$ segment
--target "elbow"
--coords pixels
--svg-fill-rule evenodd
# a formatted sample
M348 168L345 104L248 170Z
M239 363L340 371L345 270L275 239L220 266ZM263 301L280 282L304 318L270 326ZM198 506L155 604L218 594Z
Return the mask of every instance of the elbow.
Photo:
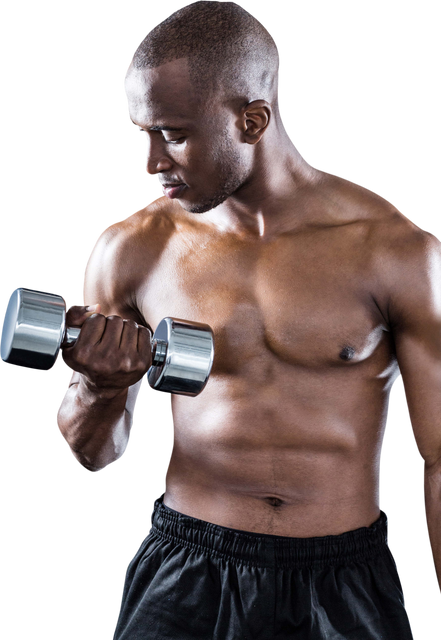
M78 468L91 476L96 476L101 473L103 473L112 467L118 464L119 460L116 460L111 463L103 464L99 465L95 464L91 464L90 461L85 459L84 456L80 456L74 451L69 447L68 451L72 460Z

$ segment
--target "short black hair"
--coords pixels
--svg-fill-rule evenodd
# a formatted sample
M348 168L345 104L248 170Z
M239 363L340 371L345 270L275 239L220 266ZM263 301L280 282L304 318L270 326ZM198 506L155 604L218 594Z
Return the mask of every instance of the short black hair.
M241 99L246 102L257 99L264 99L270 102L277 100L278 51L274 41L271 36L258 20L234 2L199 1L186 6L172 14L149 33L137 49L133 58L132 65L135 69L154 68L179 58L188 58L190 78L193 84L201 93L217 93L221 88L228 97Z

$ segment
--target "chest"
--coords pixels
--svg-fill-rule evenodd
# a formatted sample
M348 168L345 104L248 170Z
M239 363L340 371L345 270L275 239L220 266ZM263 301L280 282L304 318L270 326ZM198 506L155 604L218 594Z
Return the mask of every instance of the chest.
M214 241L210 238L177 236L169 243L142 286L141 305L144 316L154 329L164 315L208 323L214 331L216 353L214 370L232 372L248 361L254 362L272 357L292 365L316 367L353 364L370 358L385 341L385 326L372 298L368 262L356 247L347 247L341 237L338 241L326 234L311 233L296 237L288 235L270 243L244 243L229 239Z

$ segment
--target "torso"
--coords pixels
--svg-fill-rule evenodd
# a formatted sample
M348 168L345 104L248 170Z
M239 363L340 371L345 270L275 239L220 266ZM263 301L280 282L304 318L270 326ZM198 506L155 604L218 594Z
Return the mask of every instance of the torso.
M164 315L208 323L214 331L215 357L210 378L203 392L195 398L173 395L174 446L166 480L165 504L185 514L230 528L287 536L304 537L337 534L373 523L379 516L378 482L380 454L390 388L398 373L392 333L376 295L379 285L376 251L380 227L394 217L392 207L373 194L339 179L328 177L317 191L301 196L308 201L308 214L289 230L270 239L222 232L199 215L186 213L177 204L159 200L153 211L137 214L142 223L137 233L148 261L143 269L141 252L134 253L138 277L134 293L139 311L154 330ZM304 202L299 200L299 210L305 211Z

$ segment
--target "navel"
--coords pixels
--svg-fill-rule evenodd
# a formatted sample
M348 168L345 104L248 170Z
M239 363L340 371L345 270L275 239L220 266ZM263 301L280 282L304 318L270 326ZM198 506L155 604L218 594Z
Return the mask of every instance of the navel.
M345 346L341 351L339 355L339 357L343 360L348 361L352 359L353 358L355 354L355 350L353 347L349 346Z
M284 503L285 502L281 499L276 497L270 496L269 497L265 497L264 500L271 506L277 508L277 507L281 507Z

